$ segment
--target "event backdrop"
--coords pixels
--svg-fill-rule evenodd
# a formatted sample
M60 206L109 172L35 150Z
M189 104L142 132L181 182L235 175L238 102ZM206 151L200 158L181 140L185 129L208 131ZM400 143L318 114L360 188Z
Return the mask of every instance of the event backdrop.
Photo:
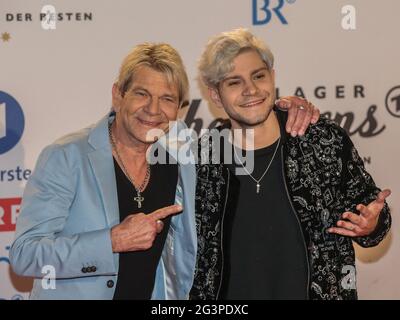
M370 249L356 248L357 255L359 296L363 299L400 299L400 248L399 241L400 177L399 173L400 103L400 44L398 40L400 1L394 0L201 0L161 0L69 1L53 0L43 1L1 0L0 9L0 299L27 299L32 280L18 277L11 271L8 258L9 247L12 243L23 189L42 148L61 136L95 122L111 108L111 87L123 58L134 45L146 41L170 43L178 49L184 59L191 82L191 105L182 111L182 116L192 128L215 126L217 119L226 116L202 99L198 88L196 66L199 55L209 37L217 33L241 26L248 28L267 42L275 54L277 83L280 95L302 95L319 107L323 113L347 129L379 187L390 187L393 193L389 200L393 218L393 226L389 235L378 247Z

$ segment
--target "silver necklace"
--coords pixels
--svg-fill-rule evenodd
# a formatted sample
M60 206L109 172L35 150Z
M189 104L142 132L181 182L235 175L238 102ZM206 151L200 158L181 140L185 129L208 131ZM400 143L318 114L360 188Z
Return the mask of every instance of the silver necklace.
M274 159L276 154L279 147L281 137L279 137L274 153L268 165L263 173L259 179L255 179L249 172L240 159L236 153L236 149L234 145L233 146L235 156L243 168L246 172L256 183L256 193L259 194L261 186L260 183L263 178L268 171Z
M135 189L137 194L134 198L134 201L138 202L137 203L138 208L142 208L142 203L145 200L141 193L144 190L145 186L149 180L150 176L150 166L151 165L147 164L146 174L143 183L138 187L137 188L135 183L133 179L129 174L123 162L116 146L116 145L112 132L112 122L108 127L110 141L112 147L115 151L117 158L122 170Z

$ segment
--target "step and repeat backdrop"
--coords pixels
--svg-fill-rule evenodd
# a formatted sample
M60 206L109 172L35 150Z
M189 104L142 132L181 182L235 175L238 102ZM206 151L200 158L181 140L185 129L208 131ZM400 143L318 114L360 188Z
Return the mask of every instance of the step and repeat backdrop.
M44 1L0 0L0 299L27 299L33 279L17 277L10 268L8 254L14 235L23 190L42 148L61 136L95 122L109 111L111 104L111 88L123 58L135 44L147 41L156 42L168 42L178 49L184 59L191 82L191 104L181 111L181 116L189 126L197 130L214 126L226 116L203 99L198 86L196 66L198 58L208 38L217 33L239 27L246 27L265 40L275 54L278 95L297 95L305 97L319 107L322 113L336 121L348 131L378 185L393 190L389 202L393 217L393 226L389 235L378 247L367 249L356 247L359 295L361 299L400 299L400 245L399 241L400 177L399 163L400 157L400 44L398 40L400 2L396 0L375 1L371 0L201 0L161 0L71 1L54 0Z

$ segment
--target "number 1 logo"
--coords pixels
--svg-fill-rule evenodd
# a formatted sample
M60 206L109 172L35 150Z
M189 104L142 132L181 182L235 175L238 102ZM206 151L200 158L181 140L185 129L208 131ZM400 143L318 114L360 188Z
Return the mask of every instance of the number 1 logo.
M23 111L20 105L17 100L6 92L0 91L0 155L7 152L17 145L21 138L23 134L25 125L25 120Z

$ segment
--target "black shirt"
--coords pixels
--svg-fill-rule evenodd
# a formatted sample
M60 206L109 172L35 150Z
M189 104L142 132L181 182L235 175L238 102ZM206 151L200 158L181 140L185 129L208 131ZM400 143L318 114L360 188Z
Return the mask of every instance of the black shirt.
M306 299L307 285L307 267L305 246L299 223L290 205L283 179L280 146L269 169L260 183L260 193L256 194L256 182L247 175L236 175L235 179L239 180L239 195L235 212L231 216L231 233L229 249L229 266L225 295L224 299ZM254 169L252 176L258 180L262 175L270 162L278 142L263 149L254 150ZM234 172L235 165L230 165L230 171Z
M114 296L115 300L122 299L126 300L141 299L150 299L153 290L157 266L161 255L170 225L170 217L163 220L164 224L163 231L157 235L152 247L148 250L123 253L119 254L119 264L118 279ZM141 212L148 214L160 208L174 204L178 173L178 168L176 164L159 164L151 165L151 172L150 179L146 188L141 195L146 199L142 203L142 207L138 210L137 203L133 198L138 196L133 186L123 172L114 158L120 216L121 223L128 215Z

